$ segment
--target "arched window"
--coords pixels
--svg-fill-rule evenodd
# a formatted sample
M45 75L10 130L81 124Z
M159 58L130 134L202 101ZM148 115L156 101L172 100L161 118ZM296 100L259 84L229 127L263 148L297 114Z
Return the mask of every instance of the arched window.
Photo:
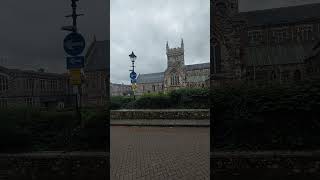
M152 85L152 88L155 93L156 90L155 85Z
M174 74L172 74L171 77L171 83L169 84L173 85L177 85L180 84L180 80L178 75Z
M294 73L294 80L297 81L301 80L301 74L300 70L296 70Z
M5 91L9 90L8 89L8 78L5 76L0 75L0 92Z
M277 77L275 71L272 71L271 73L270 80L275 80Z

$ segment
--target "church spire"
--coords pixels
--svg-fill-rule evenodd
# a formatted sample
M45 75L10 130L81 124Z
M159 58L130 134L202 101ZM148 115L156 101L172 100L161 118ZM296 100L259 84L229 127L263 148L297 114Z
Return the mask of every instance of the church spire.
M166 49L169 50L169 47L168 40L166 44Z
M184 48L184 42L182 37L181 42L181 48Z

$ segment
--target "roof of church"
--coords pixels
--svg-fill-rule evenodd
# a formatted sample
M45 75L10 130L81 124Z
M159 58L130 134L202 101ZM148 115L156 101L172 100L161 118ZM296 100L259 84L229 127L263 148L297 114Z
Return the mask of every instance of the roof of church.
M164 81L164 72L159 72L159 73L141 74L139 75L137 79L137 83L160 83ZM198 64L186 65L186 70L188 71L202 69L206 69L210 68L210 63L200 63L202 64Z
M305 45L297 44L290 44L274 46L270 47L269 49L264 46L260 47L249 47L245 49L247 53L244 58L246 61L245 63L250 66L259 66L275 64L286 64L303 63L306 58L312 53L312 50L313 44L311 43L307 44L303 44Z
M263 10L252 11L246 12L242 12L240 13L244 18L248 20L248 26L250 27L268 25L276 25L286 23L291 23L303 21L316 19L320 19L320 3L316 3L314 4L310 4L297 6L293 6L278 8Z
M186 65L186 70L189 71L194 70L205 69L209 69L210 67L210 63L200 63L202 64L198 64Z
M160 72L158 73L142 74L139 75L137 79L137 83L159 83L164 81L164 72Z
M106 70L109 68L109 61L110 57L108 52L109 46L109 42L106 40L102 41L94 41L88 49L86 56L85 70L87 71Z

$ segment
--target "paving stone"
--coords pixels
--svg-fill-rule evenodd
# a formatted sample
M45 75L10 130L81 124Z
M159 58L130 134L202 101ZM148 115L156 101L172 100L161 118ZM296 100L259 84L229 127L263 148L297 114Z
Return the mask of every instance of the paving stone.
M162 179L166 180L171 179L209 179L210 174L209 173L210 152L209 147L210 129L203 127L133 127L111 126L111 172L111 180L126 179Z

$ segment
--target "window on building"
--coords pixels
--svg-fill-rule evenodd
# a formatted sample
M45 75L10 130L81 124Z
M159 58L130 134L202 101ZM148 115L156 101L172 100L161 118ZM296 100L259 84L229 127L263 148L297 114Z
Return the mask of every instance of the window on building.
M8 104L7 99L0 99L0 109L7 108Z
M275 80L277 78L276 75L275 71L272 71L271 73L270 80Z
M25 98L25 104L27 105L31 105L32 107L33 103L33 98L31 97L27 97L29 98Z
M155 85L152 85L152 88L155 93L156 89Z
M313 38L312 31L313 33L313 25L309 25L305 24L306 25L302 25L296 26L295 31L296 32L292 32L296 34L297 41L305 41L312 40Z
M301 80L301 74L300 70L296 70L294 73L294 80L297 81Z
M46 86L45 81L46 80L41 79L40 82L40 89L41 91L45 91L46 87L45 84Z
M34 88L34 81L35 83L34 79L28 78L30 79L26 79L25 82L25 88L28 90L30 90Z
M283 73L282 71L281 77L282 81L288 81L289 79L289 75L290 75L289 71L284 71Z
M5 76L1 76L0 74L0 92L5 91L9 90L8 89L8 78Z
M249 43L254 43L261 42L263 39L263 31L259 30L255 30L253 31L249 31L248 34L248 39Z
M288 38L288 29L286 28L276 28L278 29L273 29L272 34L272 39L274 43L280 43L286 41Z

